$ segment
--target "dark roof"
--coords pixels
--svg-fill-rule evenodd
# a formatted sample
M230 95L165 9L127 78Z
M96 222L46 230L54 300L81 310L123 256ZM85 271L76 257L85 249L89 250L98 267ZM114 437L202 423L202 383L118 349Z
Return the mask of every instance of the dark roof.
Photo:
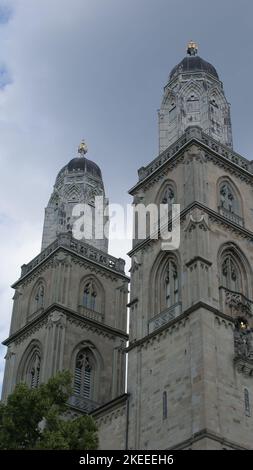
M101 171L97 164L89 160L84 157L77 157L73 159L66 165L66 167L69 172L78 171L82 171L91 174L91 175L102 179Z
M196 72L205 72L213 76L217 79L219 80L219 77L217 72L214 66L198 56L187 56L178 64L173 68L171 72L169 77L170 79L174 78L175 75L179 73Z

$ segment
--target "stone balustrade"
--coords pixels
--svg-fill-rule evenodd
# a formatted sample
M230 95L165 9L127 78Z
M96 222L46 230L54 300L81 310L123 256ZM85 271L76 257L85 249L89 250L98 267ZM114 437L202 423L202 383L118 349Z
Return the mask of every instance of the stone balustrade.
M96 321L103 322L104 318L104 315L101 313L94 310L92 310L82 305L79 305L78 308L78 313L87 318Z
M238 292L234 292L224 287L220 287L221 304L223 312L229 315L236 316L239 312L239 314L249 316L253 316L253 301L248 298L242 294Z
M78 395L73 395L69 398L68 403L69 405L79 409L83 412L88 413L92 412L92 411L100 406L99 404L87 398L82 397Z
M42 262L49 257L51 253L55 251L58 247L62 247L67 248L90 260L99 264L103 266L124 274L125 261L120 258L116 258L108 254L103 252L88 244L82 241L78 241L72 237L71 233L66 233L58 235L55 241L51 244L29 263L25 264L21 267L21 278L38 266Z
M186 130L182 137L181 137L173 144L152 161L150 164L145 167L141 167L138 172L139 177L139 181L143 180L150 175L178 152L187 142L194 138L198 140L209 147L217 153L251 173L253 173L252 167L249 161L245 158L228 147L217 141L208 135L204 133L200 127L196 126L189 126Z
M224 217L230 221L236 223L236 224L241 226L242 228L244 225L244 219L238 215L233 212L232 212L228 210L223 207L219 206L218 209L219 213Z
M182 312L182 306L180 301L172 306L156 315L149 321L149 333L151 333L157 329L168 323L170 321L178 317Z

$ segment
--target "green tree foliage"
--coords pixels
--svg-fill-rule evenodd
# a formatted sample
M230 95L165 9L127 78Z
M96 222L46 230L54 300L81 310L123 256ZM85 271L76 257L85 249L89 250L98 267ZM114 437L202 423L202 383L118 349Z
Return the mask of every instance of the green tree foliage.
M68 408L66 403L72 392L71 387L71 376L69 372L66 371L58 373L55 377L49 379L48 383L40 385L37 389L31 389L25 384L19 384L13 393L9 396L6 404L0 403L0 449L47 449L92 450L97 449L98 443L97 430L96 425L92 417L88 416L82 416L72 419L67 419L65 413Z

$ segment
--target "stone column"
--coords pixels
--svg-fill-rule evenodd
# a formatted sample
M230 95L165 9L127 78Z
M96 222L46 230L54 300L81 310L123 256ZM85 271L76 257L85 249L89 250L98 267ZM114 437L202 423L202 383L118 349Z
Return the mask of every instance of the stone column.
M13 347L11 344L8 348L7 353L5 357L6 362L5 365L5 371L2 390L2 400L5 401L10 393L13 391L15 383L13 379L14 379L14 370L16 359L16 355L13 351Z
M56 311L49 315L47 326L46 342L45 347L46 354L44 360L42 375L42 381L46 381L50 377L54 375L59 371L63 370L63 360L65 340L66 319L66 315L60 312Z

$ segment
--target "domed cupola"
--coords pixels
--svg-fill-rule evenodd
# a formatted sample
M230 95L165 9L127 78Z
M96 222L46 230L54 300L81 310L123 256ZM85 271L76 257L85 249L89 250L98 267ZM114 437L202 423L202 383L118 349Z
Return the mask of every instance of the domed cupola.
M175 78L175 76L181 73L194 73L203 72L213 76L215 79L219 80L219 77L217 72L214 66L200 57L198 56L191 55L186 57L183 60L173 68L169 76L170 80L174 78Z
M168 83L164 89L164 94L159 114L159 147L160 153L167 148L181 136L189 126L197 126L202 128L204 132L225 145L232 147L232 133L230 115L230 106L225 97L222 83L214 66L197 55L198 49L196 42L190 41L187 47L187 56L182 59L172 70L169 75Z
M82 141L78 148L78 156L70 160L60 171L57 176L52 194L45 212L45 217L42 242L42 250L54 241L59 233L67 232L71 232L76 218L73 214L76 213L76 208L78 204L83 204L88 206L92 210L91 220L85 222L91 226L92 236L88 239L82 240L106 252L108 249L108 241L105 237L96 238L94 219L95 217L95 206L96 196L102 196L104 208L108 204L108 200L105 198L105 194L101 171L98 165L85 157L88 150L84 141Z

